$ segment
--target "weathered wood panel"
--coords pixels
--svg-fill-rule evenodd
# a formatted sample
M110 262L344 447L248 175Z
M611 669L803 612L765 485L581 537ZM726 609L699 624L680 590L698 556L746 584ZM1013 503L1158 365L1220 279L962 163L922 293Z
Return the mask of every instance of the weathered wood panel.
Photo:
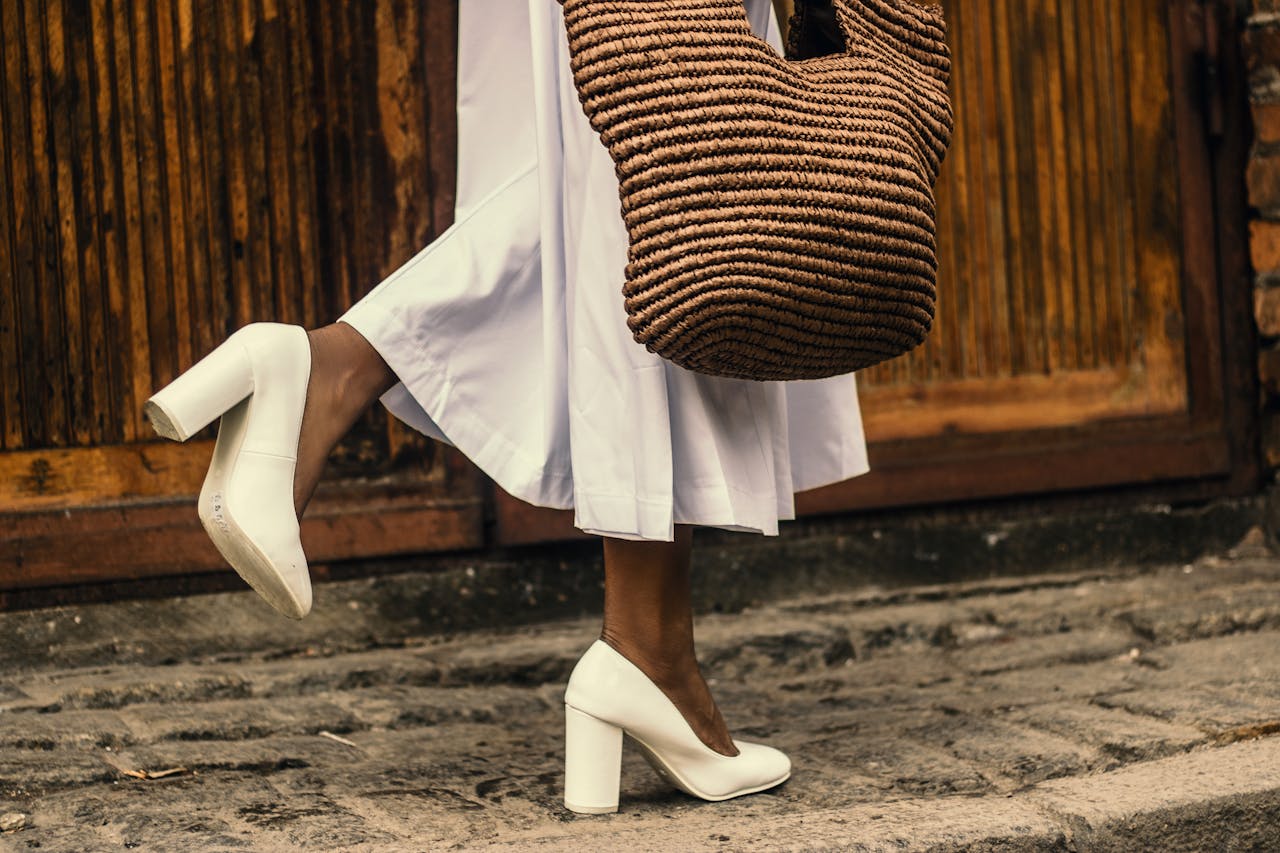
M1166 6L1162 0L1116 3L1099 0L945 0L954 63L952 85L957 127L938 187L940 258L938 313L934 333L916 353L860 373L865 419L873 441L956 432L1014 431L1114 418L1175 413L1187 407L1180 223Z
M453 198L455 5L397 1L324 3L307 0L152 0L136 4L113 0L5 0L0 9L0 343L0 461L10 478L0 508L15 509L194 494L199 485L198 465L170 466L141 483L126 470L96 480L79 475L65 492L41 470L73 469L75 464L40 452L155 442L140 413L146 398L243 324L259 319L313 325L330 321L449 224ZM407 466L416 477L431 452L427 441L388 421L380 408L366 418L341 453L349 475L382 476ZM119 450L117 456L137 461L147 453Z
M191 505L207 466L215 427L183 446L156 439L140 415L144 399L248 321L272 320L313 326L330 321L449 225L453 204L456 4L295 0L4 0L0 7L0 364L0 587L24 587L225 568L200 527ZM302 524L303 542L319 575L328 561L478 545L484 533L484 490L467 461L388 419L376 406L338 449Z

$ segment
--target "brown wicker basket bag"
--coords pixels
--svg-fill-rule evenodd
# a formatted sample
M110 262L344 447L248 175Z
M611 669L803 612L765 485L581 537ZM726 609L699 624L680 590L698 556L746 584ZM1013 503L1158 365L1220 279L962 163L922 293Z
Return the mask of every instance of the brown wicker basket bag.
M634 339L678 365L701 373L758 380L814 379L851 372L909 351L923 340L932 323L936 291L934 181L951 136L952 114L947 88L950 61L941 9L916 6L911 0L824 0L843 33L843 50L836 54L801 60L784 59L751 31L742 0L562 0L575 84L585 111L615 161L630 246L623 296ZM804 4L798 2L795 30L805 27ZM793 33L789 55L801 40Z

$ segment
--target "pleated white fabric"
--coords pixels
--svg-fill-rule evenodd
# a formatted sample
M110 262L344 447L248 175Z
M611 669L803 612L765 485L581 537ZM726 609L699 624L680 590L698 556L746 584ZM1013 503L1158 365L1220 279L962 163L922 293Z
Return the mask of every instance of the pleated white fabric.
M455 224L340 317L370 341L401 380L381 398L392 414L429 436L455 445L507 492L534 505L575 509L575 526L588 532L628 539L672 540L676 522L776 535L779 520L794 518L793 492L857 476L869 470L854 375L814 381L760 383L698 375L666 362L631 340L621 294L627 246L612 161L582 112L570 75L561 8L554 0L462 0L459 19L457 198ZM780 50L780 34L769 0L746 0L753 29Z

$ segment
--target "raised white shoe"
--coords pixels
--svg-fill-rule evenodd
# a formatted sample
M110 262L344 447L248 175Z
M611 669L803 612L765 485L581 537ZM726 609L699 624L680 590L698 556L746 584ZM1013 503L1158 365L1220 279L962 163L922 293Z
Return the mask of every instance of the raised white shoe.
M565 806L572 811L591 815L618 811L623 732L635 741L659 775L680 790L706 800L723 800L768 789L790 777L791 763L785 753L767 746L734 740L740 754L730 757L716 752L702 742L670 699L636 666L602 640L595 641L575 666L566 690L566 753Z
M213 457L199 497L198 512L203 526L224 558L273 608L296 620L309 613L312 597L308 566L301 544L293 494L298 443L311 366L310 346L305 329L296 325L262 322L247 324L146 402L144 412L159 435L183 442L221 416Z

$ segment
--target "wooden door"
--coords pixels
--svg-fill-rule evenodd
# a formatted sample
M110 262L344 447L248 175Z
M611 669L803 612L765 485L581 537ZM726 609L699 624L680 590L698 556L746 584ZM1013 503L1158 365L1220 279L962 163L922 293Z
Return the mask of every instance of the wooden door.
M938 189L940 245L939 309L934 333L919 351L860 374L860 394L872 450L872 475L804 496L801 506L810 511L1168 481L1216 481L1223 490L1249 488L1256 480L1256 455L1248 441L1249 421L1246 286L1237 257L1243 244L1238 170L1243 161L1238 65L1230 64L1237 33L1227 3L1157 0L946 0L957 129Z
M448 225L452 213L455 5L438 3L178 0L131 1L7 0L0 6L0 376L0 589L223 567L195 518L194 503L209 459L214 426L184 445L157 440L140 414L145 399L240 326L256 319L315 325L332 319ZM393 422L377 406L339 450L303 526L304 543L317 566L338 558L476 545L481 538L481 484L465 461Z
M940 259L938 311L932 335L917 352L859 373L860 402L870 444L871 474L798 496L801 514L1162 482L1186 495L1248 491L1257 485L1248 303L1241 193L1245 123L1233 4L1211 0L943 0L953 55L952 93L957 129L937 188ZM497 503L499 531L510 542L571 534L571 523L504 498Z

